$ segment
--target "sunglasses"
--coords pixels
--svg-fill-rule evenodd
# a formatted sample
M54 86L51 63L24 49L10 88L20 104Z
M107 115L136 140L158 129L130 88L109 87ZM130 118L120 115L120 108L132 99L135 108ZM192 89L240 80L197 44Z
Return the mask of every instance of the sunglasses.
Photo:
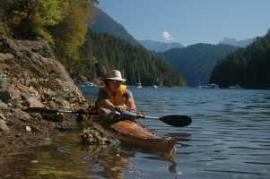
M122 82L121 81L113 80L109 80L110 83L117 84L122 84Z

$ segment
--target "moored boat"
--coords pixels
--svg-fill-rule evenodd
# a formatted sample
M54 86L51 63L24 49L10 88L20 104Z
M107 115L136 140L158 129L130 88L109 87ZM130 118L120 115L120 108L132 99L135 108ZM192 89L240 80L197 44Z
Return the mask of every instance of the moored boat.
M97 116L93 116L90 121L92 125L100 131L113 138L118 140L119 141L124 145L137 147L147 151L153 152L166 153L171 153L175 152L175 148L174 146L177 141L177 139L173 137L162 138L154 134L140 125L136 122L132 120L126 119L121 120L113 123L111 124L104 124L104 122L91 122L94 121L100 121Z
M137 84L137 88L142 88L142 85L139 81Z

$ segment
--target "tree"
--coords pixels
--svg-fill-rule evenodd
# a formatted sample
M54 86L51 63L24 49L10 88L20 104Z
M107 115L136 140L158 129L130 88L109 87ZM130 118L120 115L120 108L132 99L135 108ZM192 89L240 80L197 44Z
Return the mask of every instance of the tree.
M228 56L215 67L211 75L210 81L218 84L222 87L228 87L234 85L239 85L245 88L270 88L270 69L269 71L270 63L270 30L263 38L259 38L253 43L246 48L237 51Z
M140 75L141 82L145 85L151 85L156 84L158 78L158 85L175 86L185 85L179 74L173 70L170 66L160 59L154 56L143 48L141 47L135 47L124 41L118 38L113 37L107 34L96 34L90 31L88 33L88 39L82 51L89 53L88 59L91 60L94 56L98 62L100 67L105 68L104 72L113 69L118 69L125 73L125 78L127 79L127 83L133 85L137 83Z

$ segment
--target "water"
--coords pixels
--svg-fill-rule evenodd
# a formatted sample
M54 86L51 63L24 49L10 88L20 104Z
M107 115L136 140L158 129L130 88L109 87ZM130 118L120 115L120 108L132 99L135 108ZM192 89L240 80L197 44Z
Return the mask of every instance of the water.
M30 150L28 154L10 156L10 168L0 169L1 172L0 177L7 176L12 178L22 175L28 178L128 178L216 178L270 178L270 90L231 90L209 89L171 88L143 88L141 89L131 88L136 99L138 108L143 111L148 115L157 116L162 116L168 114L183 114L191 116L193 121L189 127L177 128L169 126L157 120L142 120L141 123L145 126L161 136L177 136L181 139L176 144L177 151L175 156L166 156L150 153L141 152L134 149L129 149L116 146L92 146L88 148L82 148L78 132L69 132L57 137L53 145ZM84 92L93 97L95 89L83 89Z

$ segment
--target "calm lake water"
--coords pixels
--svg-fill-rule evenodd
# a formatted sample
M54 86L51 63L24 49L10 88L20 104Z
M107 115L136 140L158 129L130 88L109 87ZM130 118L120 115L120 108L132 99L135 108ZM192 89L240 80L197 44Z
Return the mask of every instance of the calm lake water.
M20 176L27 178L126 178L131 179L136 178L163 178L215 178L270 178L270 90L238 90L206 89L174 88L144 88L140 89L132 88L131 89L136 99L138 108L143 111L148 115L157 116L162 116L168 114L183 114L191 116L193 120L192 124L188 127L176 128L166 125L156 120L141 120L143 125L161 136L178 136L179 140L176 145L177 150L175 156L164 156L156 154L140 152L134 149L129 149L116 146L93 146L85 148L80 145L80 140L78 132L69 132L57 137L52 145L29 150L29 154L15 155L10 157L10 168L2 169L0 177L14 178ZM95 92L88 87L82 90L88 95L93 96Z

